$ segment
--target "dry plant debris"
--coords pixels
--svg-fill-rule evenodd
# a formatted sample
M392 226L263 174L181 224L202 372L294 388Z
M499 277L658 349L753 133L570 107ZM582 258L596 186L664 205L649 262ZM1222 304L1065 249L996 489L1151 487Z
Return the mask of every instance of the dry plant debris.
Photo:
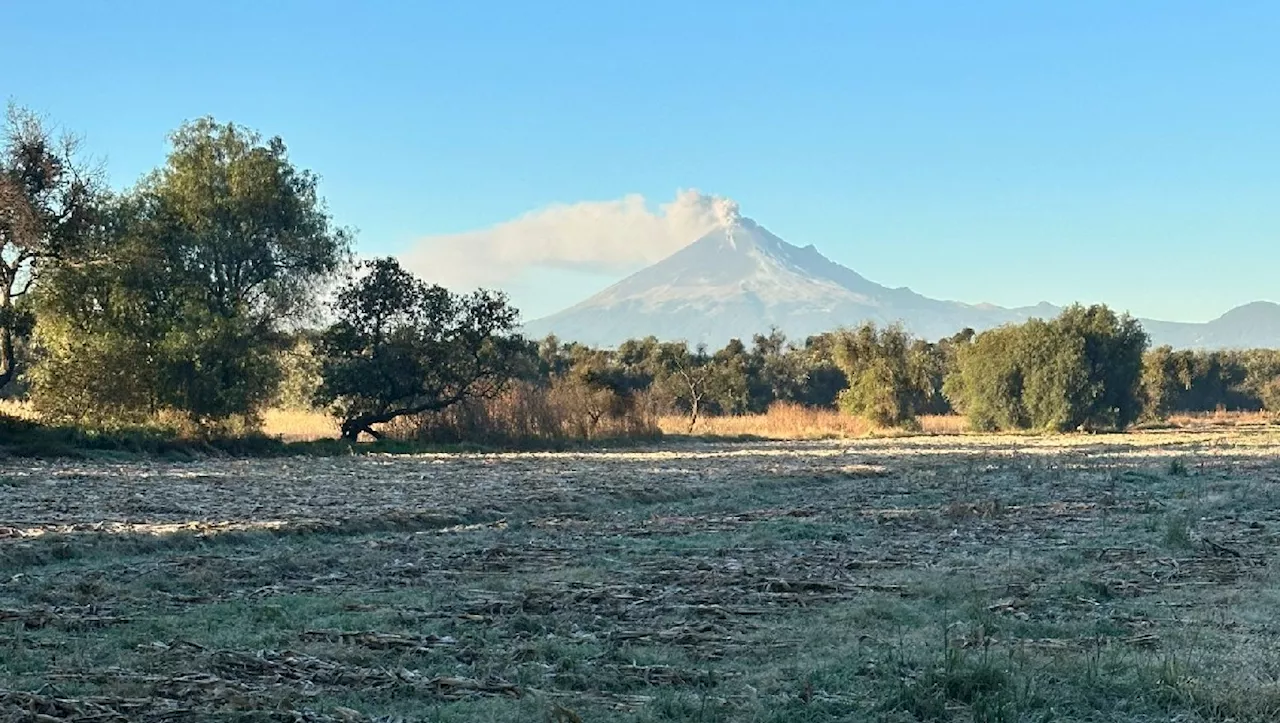
M949 436L855 441L669 445L648 449L552 454L381 456L311 459L101 462L0 460L0 721L333 720L1005 720L1101 717L1123 703L1120 720L1275 720L1280 707L1269 673L1280 638L1270 620L1280 595L1273 586L1272 555L1280 528L1280 447L1267 429L1049 438Z

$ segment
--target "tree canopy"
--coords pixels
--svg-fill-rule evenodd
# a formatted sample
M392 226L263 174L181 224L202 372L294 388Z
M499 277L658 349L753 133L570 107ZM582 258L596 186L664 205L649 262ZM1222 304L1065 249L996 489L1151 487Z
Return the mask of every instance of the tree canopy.
M20 303L31 290L41 272L61 256L98 222L97 209L104 191L100 174L80 156L80 140L68 134L56 137L46 121L31 111L12 104L8 107L5 124L0 131L0 390L12 380L17 370L15 339L27 335L34 322L31 312Z
M1123 429L1140 417L1144 403L1142 391L1143 357L1149 339L1136 320L1099 305L1085 307L1077 305L1068 308L1052 321L1033 319L1021 325L1003 327L978 334L973 340L957 347L955 365L944 386L945 393L976 430L1035 429L1062 431L1081 429Z
M336 272L348 254L349 233L333 227L317 195L314 175L294 168L280 139L263 140L256 132L203 118L175 131L167 164L107 206L99 227L80 236L41 282L37 334L43 357L33 380L34 399L43 410L62 418L141 417L169 409L204 425L237 416L253 417L274 394L279 378L277 349L283 332L312 309L317 290Z
M321 358L321 382L316 402L329 406L341 420L341 436L354 441L362 433L380 437L374 426L407 415L440 410L468 399L496 395L531 357L528 347L516 333L517 313L502 294L483 290L459 296L440 286L425 283L402 268L393 257L365 262L362 274L340 290L334 310L338 320L321 333L315 346Z

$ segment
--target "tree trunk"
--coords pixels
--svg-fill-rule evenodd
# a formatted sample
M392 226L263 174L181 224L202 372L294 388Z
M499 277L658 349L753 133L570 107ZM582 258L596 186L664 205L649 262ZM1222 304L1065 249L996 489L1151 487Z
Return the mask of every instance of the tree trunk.
M357 441L362 431L377 440L382 439L383 435L372 429L372 425L385 423L399 417L430 411L439 411L464 400L467 395L459 393L444 399L437 399L427 403L395 409L378 413L368 413L349 418L343 421L340 428L342 439L351 442Z
M359 437L362 432L367 434L375 440L379 440L383 438L382 434L372 428L372 424L387 420L370 420L371 414L356 418L344 421L341 426L341 438L346 441L354 443L358 441Z
M700 396L694 396L691 401L691 410L689 426L689 434L693 434L695 429L699 414L700 408Z
M14 356L12 329L7 325L0 329L0 391L12 380L15 374L16 364Z
M16 366L13 339L13 324L15 323L12 299L9 288L0 290L0 391L12 380L15 374Z

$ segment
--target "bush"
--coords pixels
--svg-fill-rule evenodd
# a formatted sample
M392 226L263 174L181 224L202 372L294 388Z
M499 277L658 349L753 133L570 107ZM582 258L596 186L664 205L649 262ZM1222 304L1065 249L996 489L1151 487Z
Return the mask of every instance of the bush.
M835 363L848 380L848 387L838 395L838 404L842 410L881 426L892 427L916 427L918 415L928 411L936 389L935 377L941 378L941 357L935 345L911 338L899 325L877 330L874 324L865 324L856 330L837 332L833 341Z
M1144 406L1142 389L1143 355L1149 340L1137 321L1126 315L1118 316L1104 306L1080 307L1071 306L1053 321L1032 320L1018 326L1007 326L979 334L973 342L957 348L955 368L943 386L946 394L976 430L1035 429L1050 431L1123 429L1137 420Z

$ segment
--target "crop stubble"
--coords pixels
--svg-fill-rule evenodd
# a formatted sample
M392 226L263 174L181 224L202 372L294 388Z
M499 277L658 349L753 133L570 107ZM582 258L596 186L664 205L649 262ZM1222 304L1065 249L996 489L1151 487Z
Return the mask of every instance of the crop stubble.
M0 720L491 720L542 719L729 720L1031 720L1044 713L1105 717L1267 720L1279 700L1271 556L1280 510L1275 440L1266 433L1178 433L1093 437L963 437L797 443L685 444L637 450L553 454L385 456L175 462L0 461Z

